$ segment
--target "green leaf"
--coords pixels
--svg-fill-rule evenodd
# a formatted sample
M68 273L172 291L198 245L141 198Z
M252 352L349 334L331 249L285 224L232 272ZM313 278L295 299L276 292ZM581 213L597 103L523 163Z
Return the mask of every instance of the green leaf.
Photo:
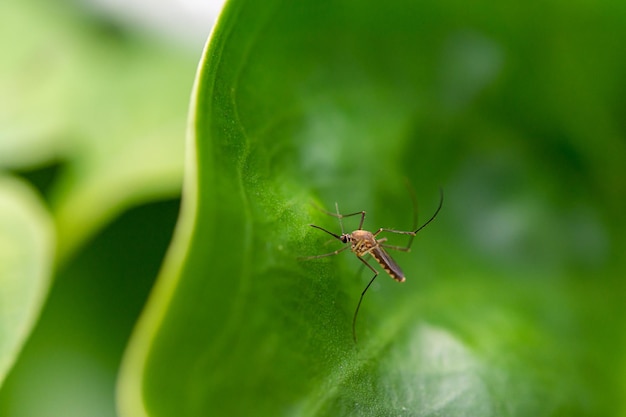
M0 335L0 385L11 368L32 328L37 320L48 290L52 273L54 254L54 234L53 225L49 214L36 194L26 183L6 176L0 176Z
M60 162L64 165L52 187L50 204L58 227L58 258L65 260L100 228L127 208L146 202L177 196L180 192L184 161L184 135L189 92L196 63L189 52L160 44L106 21L82 14L79 9L38 1L2 2L0 13L7 19L0 29L0 45L5 55L0 68L0 89L3 99L0 109L0 168L25 170Z
M124 348L158 270L173 230L180 201L146 204L126 212L85 245L68 263L57 269L54 280L39 319L0 391L0 415L7 417L29 416L54 417L115 416L114 388L120 361Z
M121 413L126 416L287 415L535 416L540 415L605 415L619 402L623 378L614 374L612 364L623 361L623 341L615 334L616 317L623 317L623 259L614 256L624 250L623 194L626 186L613 179L623 171L624 145L611 91L594 75L600 71L616 80L623 61L607 59L608 50L592 46L608 37L600 27L625 32L607 6L594 16L595 29L576 37L576 48L566 41L589 16L588 10L552 3L547 14L529 8L507 9L486 1L467 7L453 2L259 2L229 1L212 35L196 80L188 175L178 233L149 304L129 346L118 387ZM447 191L441 215L417 236L412 253L392 254L407 273L407 283L397 284L382 274L366 294L357 324L359 344L352 343L351 320L359 295L372 275L347 251L335 257L307 261L300 258L330 252L342 246L308 224L313 223L340 233L337 221L310 206L311 201L331 210L335 201L344 214L366 210L365 229L384 227L407 231L414 213L404 183L405 176L415 186L422 220L436 209L438 185ZM553 19L566 6L571 21L555 27ZM359 219L345 219L346 229L355 230ZM389 243L400 245L406 240L391 235ZM586 126L597 121L601 128L593 133ZM582 110L594 102L591 114Z

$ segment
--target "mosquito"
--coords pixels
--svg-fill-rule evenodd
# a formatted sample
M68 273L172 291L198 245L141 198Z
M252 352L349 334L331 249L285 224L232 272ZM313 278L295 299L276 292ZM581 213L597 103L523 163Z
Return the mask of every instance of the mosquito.
M338 204L335 203L336 214L320 209L326 214L337 218L341 229L340 235L334 233L314 224L309 225L324 232L347 245L342 248L326 254L311 256L303 259L309 260L336 255L346 250L350 249L362 263L372 271L374 275L361 294L353 316L352 325L353 342L357 343L356 328L356 322L359 310L365 294L380 273L363 257L369 254L385 271L391 278L400 283L405 282L406 278L401 268L384 249L388 249L409 252L415 235L435 219L443 205L443 191L440 187L440 197L438 207L429 220L417 228L416 198L411 188L410 190L414 209L413 222L413 231L406 231L384 228L380 228L374 233L363 229L366 212L362 211L348 214L340 214ZM377 238L382 233L392 233L410 236L408 244L404 246L387 245L387 237ZM342 219L361 215L358 229L350 233L345 233Z

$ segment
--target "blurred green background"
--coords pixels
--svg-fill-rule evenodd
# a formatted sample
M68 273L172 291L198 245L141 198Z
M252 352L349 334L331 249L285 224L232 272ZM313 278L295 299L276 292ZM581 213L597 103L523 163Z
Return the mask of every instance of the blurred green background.
M189 21L193 8L171 2L96 2L13 0L0 3L0 40L3 57L0 61L0 213L0 355L0 416L115 416L115 385L122 353L160 267L176 221L183 173L186 123L190 93L202 47L219 7L217 2ZM18 353L20 358L6 375Z
M198 170L198 213L192 242L177 241L178 249L190 247L187 263L180 273L180 285L153 340L141 391L150 415L390 415L548 415L571 416L626 415L624 336L626 169L626 6L623 2L465 3L460 2L262 3L231 1L203 64L193 109ZM115 17L83 3L31 1L4 1L0 7L3 58L0 65L0 231L0 336L1 372L8 372L0 391L0 416L114 416L119 363L162 263L176 223L183 176L188 104L200 51L197 43L172 40L171 32L150 30L133 18ZM349 255L304 267L296 265L295 258L327 251L323 238L305 229L308 222L338 227L306 205L313 200L329 208L336 200L346 212L368 209L368 227L404 228L411 211L403 185L405 176L416 186L422 219L436 207L437 187L444 187L447 199L439 219L418 237L412 255L398 255L410 282L398 289L383 275L366 299L361 321L367 366L353 358L349 319L363 284ZM231 303L247 273L249 293ZM230 273L233 281L207 280L208 270L220 278ZM478 365L467 371L467 351ZM270 376L270 360L282 363ZM269 321L279 330L267 335ZM275 391L262 391L270 379ZM410 407L396 407L399 398Z

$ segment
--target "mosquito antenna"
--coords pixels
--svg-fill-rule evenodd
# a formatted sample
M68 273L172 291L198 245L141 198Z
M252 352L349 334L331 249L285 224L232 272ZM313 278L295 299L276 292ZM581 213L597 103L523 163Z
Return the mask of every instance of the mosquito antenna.
M440 195L440 199L439 204L435 212L429 220L427 221L414 232L415 234L421 230L426 226L432 221L433 221L438 214L442 207L444 196L443 189L439 188Z
M377 271L375 274L369 282L361 294L360 298L358 303L353 317L352 326L353 339L355 344L357 343L356 328L356 322L358 314L360 307L361 304L365 294L371 285L378 275Z
M321 230L339 240L341 240L341 237L338 235L323 228L319 226L312 224L310 224L311 227ZM343 232L342 233L343 235Z

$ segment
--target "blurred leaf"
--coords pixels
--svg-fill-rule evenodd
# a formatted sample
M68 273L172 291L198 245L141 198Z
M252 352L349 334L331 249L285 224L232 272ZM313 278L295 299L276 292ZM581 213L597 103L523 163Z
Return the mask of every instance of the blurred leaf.
M0 29L0 40L5 58L0 65L0 92L3 99L0 109L0 168L25 169L60 161L66 163L51 193L51 205L58 228L58 257L64 260L97 230L128 207L149 201L176 196L182 183L184 135L189 92L196 63L189 52L160 44L73 7L60 7L55 3L31 0L22 2L3 2L0 8L4 23Z
M626 186L613 178L623 172L623 129L607 80L595 80L594 62L626 92L618 71L626 61L609 57L614 51L590 48L594 41L605 40L607 27L624 35L624 16L609 3L590 12L585 5L550 3L540 13L531 6L513 9L489 2L467 5L453 2L255 2L232 0L226 7L207 48L196 83L189 173L178 233L152 297L127 352L118 390L124 416L287 415L608 416L621 401L622 376L614 374L613 364L623 362L623 340L615 333L616 317L623 317L623 258L623 198ZM330 252L338 247L324 244L328 236L306 226L311 222L338 231L337 223L308 205L313 200L329 208L336 201L343 212L368 211L365 228L409 228L412 212L403 177L416 186L422 219L435 209L439 184L447 195L440 217L417 237L413 253L396 255L408 278L401 286L381 275L366 296L358 323L361 342L354 346L349 327L356 302L370 275L355 276L359 262L350 254L313 261L298 261L303 256ZM575 48L565 41L581 22L594 23ZM562 9L567 8L570 24L553 24ZM601 121L601 130L592 134L585 121ZM573 72L563 75L561 62L568 62ZM547 59L558 54L560 65Z
M49 214L36 194L26 183L5 176L0 178L0 332L0 385L11 368L36 321L47 293L52 273L54 250L54 234L53 227Z
M114 387L121 357L132 329L152 286L171 236L180 201L174 200L143 205L127 211L106 227L92 239L70 260L58 270L39 319L0 391L0 416L5 417L115 417Z

